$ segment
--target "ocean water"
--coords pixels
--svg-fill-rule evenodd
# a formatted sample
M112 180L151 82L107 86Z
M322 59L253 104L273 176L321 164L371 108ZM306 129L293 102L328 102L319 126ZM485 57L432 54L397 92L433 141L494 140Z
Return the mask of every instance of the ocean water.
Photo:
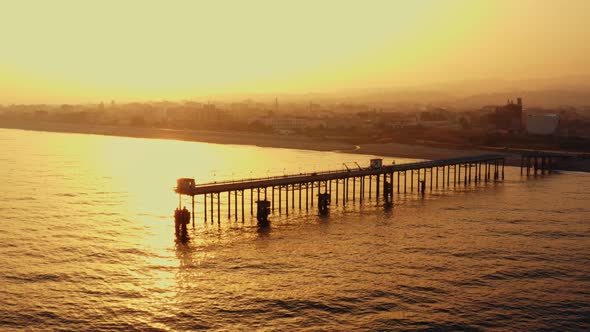
M142 331L227 330L432 330L547 331L590 330L590 174L561 172L538 177L521 177L518 168L507 167L505 182L435 189L422 197L415 192L396 194L394 209L387 209L374 199L332 207L329 217L320 217L314 208L272 214L269 229L259 229L247 206L245 222L227 217L225 196L221 201L221 220L203 222L202 201L197 199L196 225L189 228L189 242L176 242L172 216L179 199L172 191L176 178L189 176L203 182L344 168L343 163L366 165L371 156L186 142L0 129L0 330ZM411 161L394 157L396 163Z

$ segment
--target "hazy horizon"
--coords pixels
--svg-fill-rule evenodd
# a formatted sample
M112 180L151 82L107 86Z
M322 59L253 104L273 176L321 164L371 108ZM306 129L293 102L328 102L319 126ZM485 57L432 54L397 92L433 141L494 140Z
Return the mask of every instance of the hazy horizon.
M580 0L561 3L550 1L418 1L414 2L380 1L342 3L334 1L312 2L287 2L253 1L249 3L184 1L149 3L104 1L100 3L5 1L0 30L4 50L0 58L0 103L76 103L108 101L176 100L225 96L250 96L283 94L338 93L413 89L443 91L450 86L458 89L457 95L468 95L476 81L549 81L554 77L556 86L568 83L567 78L578 77L587 88L590 69L588 65L590 29L586 29L590 3ZM480 93L487 85L482 83L479 90L471 93ZM525 91L536 86L522 86Z

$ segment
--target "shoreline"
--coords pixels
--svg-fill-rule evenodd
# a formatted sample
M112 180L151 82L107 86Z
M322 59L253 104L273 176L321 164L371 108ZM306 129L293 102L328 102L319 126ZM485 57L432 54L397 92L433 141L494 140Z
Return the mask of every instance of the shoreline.
M372 155L387 157L434 160L481 154L502 153L509 155L505 162L507 166L520 166L520 158L516 152L471 148L459 148L436 147L421 145L413 145L398 143L368 143L361 146L340 141L312 138L300 136L289 136L243 132L235 132L177 129L132 127L62 123L52 122L27 122L10 120L0 123L0 128L48 132L84 134L151 139L162 139L219 144L244 145L263 147L336 152L342 153ZM583 160L577 163L568 162L558 169L577 171L590 172L590 160Z

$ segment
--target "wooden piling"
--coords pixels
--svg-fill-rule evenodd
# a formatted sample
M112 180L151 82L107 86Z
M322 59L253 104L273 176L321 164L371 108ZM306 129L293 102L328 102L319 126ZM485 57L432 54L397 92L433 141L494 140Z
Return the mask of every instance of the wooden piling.
M381 175L377 174L377 180L375 184L375 197L377 198L377 202L379 199L379 181L381 177Z
M439 168L437 165L436 170L436 189L438 189L439 181Z
M271 212L274 212L275 206L275 186L272 186L271 189Z
M311 207L314 207L314 181L312 181L311 184L311 201L310 203Z
M353 204L355 203L356 193L356 177L352 177L353 185L352 195L353 197Z
M309 182L307 182L306 185L306 211L310 210L309 209Z
M211 199L210 205L211 219L211 223L213 223L214 215L213 210L214 212L214 200L213 195L215 194L211 193L210 196L210 201Z
M278 211L280 215L282 212L282 205L281 192L282 194L281 186L278 186Z
M302 190L301 185L303 184L299 184L298 189L299 189L298 192L299 190L298 196L298 200L299 210L301 210L302 206L302 198L301 200L302 194Z

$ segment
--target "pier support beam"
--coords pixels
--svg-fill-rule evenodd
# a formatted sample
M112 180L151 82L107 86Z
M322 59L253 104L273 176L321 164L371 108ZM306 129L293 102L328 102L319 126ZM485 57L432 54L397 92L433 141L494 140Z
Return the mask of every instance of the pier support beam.
M278 211L280 215L282 212L282 204L281 206L282 202L281 195L282 191L281 186L278 186Z
M438 189L439 183L439 168L437 165L436 170L436 189Z
M275 208L275 186L272 186L271 189L271 212L274 212Z
M360 184L359 188L360 188L359 198L361 205L363 201L364 191L364 176L361 176L360 179Z
M212 192L210 195L210 205L211 219L211 223L213 223L214 215L214 195Z
M498 169L498 160L496 160L498 159L494 160L494 181L498 181L499 176Z
M418 192L420 192L420 178L421 180L420 174L421 172L419 167L418 169L418 179L417 179L418 181L416 182L416 186L418 186ZM426 167L424 170L424 182L426 182ZM422 192L424 192L423 190Z
M299 191L298 200L299 210L301 210L302 206L302 187L301 189L302 184L300 183L298 187Z
M237 221L238 215L238 210L237 212L238 206L238 201L237 197L238 195L237 191L238 190L234 191L234 220Z
M344 179L343 180L343 184L342 201L343 207L347 206L346 205L346 201L348 193L348 178Z
M531 157L527 157L527 176L529 176L531 175L531 171L533 171L533 164L532 160L533 161Z
M407 171L404 171L404 194L408 193L407 192L407 180L406 182L407 176Z
M464 174L464 186L467 186L468 175L467 172L468 174L468 169L467 164L464 164L465 169Z
M348 176L345 180L345 185L346 189L344 193L345 199L346 200L350 199L349 198L349 180Z
M376 196L378 201L379 199L379 181L381 177L381 175L377 174L377 182L375 186L375 198Z
M307 182L306 185L306 211L310 210L309 209L309 182Z
M355 203L356 193L356 182L357 178L355 177L352 178L353 184L353 188L352 192L353 200L353 204Z
M450 165L447 165L447 187L450 187Z

